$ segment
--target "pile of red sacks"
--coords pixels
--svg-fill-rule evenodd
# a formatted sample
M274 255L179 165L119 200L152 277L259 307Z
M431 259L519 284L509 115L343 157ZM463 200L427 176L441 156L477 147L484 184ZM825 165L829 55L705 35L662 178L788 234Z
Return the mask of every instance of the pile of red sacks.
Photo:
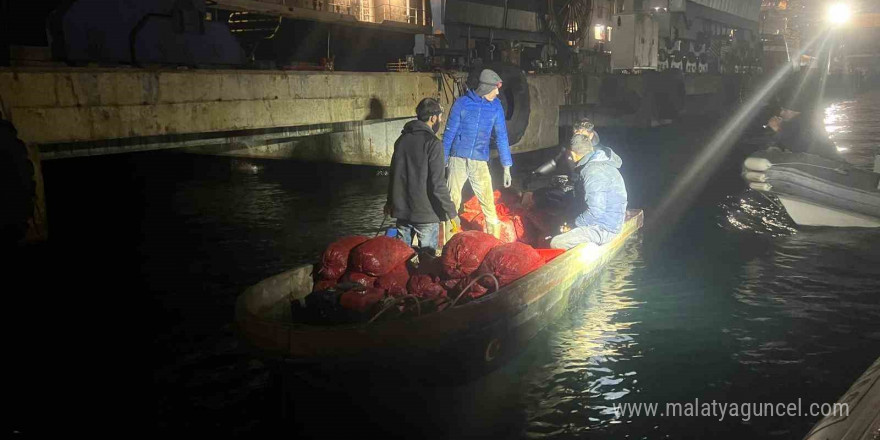
M371 238L360 236L346 236L329 245L322 256L313 291L322 291L330 289L341 283L360 283L364 288L350 288L340 295L339 302L343 308L360 312L370 312L380 302L387 297L399 297L409 294L424 299L433 299L443 293L431 277L427 278L408 263L415 253L413 249L398 239L382 236Z
M562 252L543 249L539 251L527 244L518 242L505 243L489 234L479 231L464 231L453 236L445 245L440 258L422 262L417 269L410 262L414 250L399 240L383 236L372 238L353 236L341 238L329 246L322 256L314 291L328 290L340 283L360 283L364 288L350 288L339 296L339 304L345 309L364 313L377 311L378 304L385 299L413 295L422 301L431 300L441 309L449 304L448 299L456 297L467 287L467 291L458 302L465 302L496 290L495 280L483 274L491 274L497 281L500 288L534 270Z
M500 240L505 243L520 242L537 247L548 247L545 237L549 234L550 229L543 218L541 213L532 211L510 192L495 190L493 196L500 229ZM464 203L460 217L463 229L487 232L486 221L477 197L473 197Z

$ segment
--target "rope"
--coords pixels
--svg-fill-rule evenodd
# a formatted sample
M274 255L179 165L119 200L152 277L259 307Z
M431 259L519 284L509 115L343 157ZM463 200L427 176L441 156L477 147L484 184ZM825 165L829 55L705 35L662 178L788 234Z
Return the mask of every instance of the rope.
M488 276L494 281L496 293L499 289L499 283L497 279L493 274L489 273L483 273L475 278L469 283L466 286L457 296L452 302L446 310L453 308L458 301L468 290L475 282L482 278Z
M373 322L386 311L401 302L411 298L415 300L417 309L417 316L421 316L421 308L419 298L413 295L406 295L399 297L394 300L389 302L365 324L365 327Z
M794 162L788 163L771 163L771 167L779 165L795 165L810 166L818 168L825 169L833 171L842 175L847 175L848 173L847 171L841 168L834 168L818 165L808 163Z
M779 208L784 210L785 209L783 205L777 200L772 199L762 191L756 191L757 193Z
M389 217L391 216L385 215L383 220L379 227L378 231L375 236L377 237L382 234L383 234L383 230L387 221L391 218Z

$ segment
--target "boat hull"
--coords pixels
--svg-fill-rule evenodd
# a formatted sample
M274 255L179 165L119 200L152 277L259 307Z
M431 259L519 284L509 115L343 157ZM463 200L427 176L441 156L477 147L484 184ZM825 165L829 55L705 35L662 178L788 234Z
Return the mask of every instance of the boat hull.
M880 174L856 168L840 161L834 161L808 154L768 150L757 152L744 161L743 177L752 189L776 195L793 221L799 225L810 226L855 227L880 227Z
M832 413L822 418L803 439L806 440L874 440L880 437L880 385L880 357L853 383L847 392L831 407L826 409Z
M810 226L853 227L867 227L871 228L880 227L880 219L816 204L793 197L777 194L778 198L785 208L790 217L799 225Z
M291 323L289 302L304 297L311 291L312 266L303 266L267 279L249 288L239 297L236 308L236 326L242 338L252 346L260 357L297 363L324 363L355 362L384 363L403 360L409 364L419 363L446 371L492 368L522 347L566 308L571 293L593 282L605 266L641 228L644 219L641 211L631 210L620 234L612 241L602 246L583 244L559 256L533 272L493 293L453 308L418 317L365 324L333 326L313 326Z

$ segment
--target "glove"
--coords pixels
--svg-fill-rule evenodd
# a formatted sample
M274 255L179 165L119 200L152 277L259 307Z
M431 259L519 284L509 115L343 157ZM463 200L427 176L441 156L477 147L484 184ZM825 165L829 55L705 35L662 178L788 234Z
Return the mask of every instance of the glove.
M509 188L512 184L512 180L510 172L510 167L508 166L504 168L503 185L505 188Z
M452 232L456 232L460 231L461 227L460 219L457 215L449 220L451 227Z

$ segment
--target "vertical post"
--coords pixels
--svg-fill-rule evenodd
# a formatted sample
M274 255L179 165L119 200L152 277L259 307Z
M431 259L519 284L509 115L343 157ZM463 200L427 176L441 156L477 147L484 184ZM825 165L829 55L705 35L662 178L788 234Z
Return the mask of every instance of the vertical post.
M34 170L35 189L34 198L34 211L31 218L28 219L28 228L25 238L26 242L35 242L46 241L48 238L48 228L45 198L44 182L39 151L37 146L28 142L26 146L29 158L33 164Z
M466 64L469 69L471 66L471 29L470 24L468 27L468 31L466 45L467 53Z

